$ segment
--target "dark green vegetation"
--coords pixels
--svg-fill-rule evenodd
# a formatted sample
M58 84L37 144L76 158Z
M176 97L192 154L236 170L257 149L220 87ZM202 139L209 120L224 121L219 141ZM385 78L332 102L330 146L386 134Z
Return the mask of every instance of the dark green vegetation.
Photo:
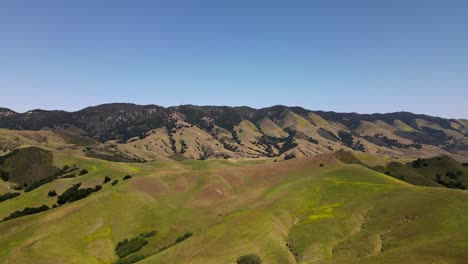
M38 182L54 175L58 170L53 164L53 159L52 152L38 147L26 147L12 152L2 157L1 167L2 171L8 172L9 175L8 180L20 184L31 184L35 182Z
M62 167L55 175L56 176L59 178L65 177L63 176L79 169L76 165L73 165L71 166L66 165Z
M117 264L128 264L135 263L145 258L146 257L140 254L134 254L119 260L114 263Z
M134 253L142 249L143 247L144 246L148 244L148 241L143 238L139 236L129 239L124 239L124 240L117 243L115 250L116 254L121 258L123 258L132 253Z
M382 165L373 167L365 165L362 161L355 157L351 152L344 151L340 150L334 155L344 163L351 164L357 164L365 166L385 174L407 182L412 184L426 186L443 187L465 189L468 187L468 169L462 164L447 156L437 157L426 159L419 158L410 162L405 163L393 161L383 166Z
M146 238L154 236L158 233L157 232L156 230L151 230L153 231L146 232L139 235L143 238Z
M6 201L6 200L14 198L20 195L20 193L5 193L1 195L0 196L0 202Z
M27 186L24 190L25 192L29 192L47 183L51 182L57 178L55 175L54 176L50 176L37 181L32 182L29 186L28 184Z
M418 143L414 144L405 144L401 143L397 140L389 138L387 136L380 134L376 134L373 136L365 136L364 138L370 142L377 145L385 147L396 148L405 148L409 149L412 148L417 149L421 149L422 145Z
M284 160L288 160L291 159L296 158L296 155L292 153L290 154L285 155Z
M193 234L189 232L186 232L184 235L177 237L177 239L172 243L164 246L160 248L159 249L156 253L159 253L164 251L178 244L191 237Z
M115 250L116 254L121 258L114 263L119 264L135 263L145 258L145 256L141 254L131 254L141 250L144 246L148 244L148 241L144 238L154 237L157 233L158 232L154 230L140 234L140 236L129 239L125 239L117 243Z
M1 169L0 170L0 179L2 179L4 181L8 181L9 179L9 174L8 172Z
M0 165L1 165L5 164L5 161L9 158L13 156L19 152L21 150L19 149L15 149L10 152L2 156L0 156Z
M239 264L262 264L262 261L260 257L254 254L247 254L249 255L245 255L238 257L236 263Z
M122 180L127 180L132 178L132 176L130 175L125 175Z
M179 243L187 239L193 235L192 233L188 232L183 235L177 238L175 242L178 243Z
M103 181L104 184L112 180L111 179L111 178L107 176L106 175Z
M75 184L66 190L60 195L59 194L57 202L60 206L66 203L69 203L85 198L93 193L98 191L102 189L102 186L98 185L94 188L89 188L79 189L79 188L82 184L80 183Z
M87 146L84 150L85 155L89 157L115 162L137 163L143 163L147 161L141 158L129 157L122 153L112 148L106 148L102 149L99 151Z
M429 159L419 159L415 160L410 163L403 164L398 162L392 162L387 165L385 171L391 176L416 185L437 186L444 186L450 188L466 189L468 186L468 169L461 164L448 156L443 156L441 157L436 157Z
M43 212L49 210L49 207L46 205L42 205L42 206L34 208L35 207L27 207L25 208L21 211L16 211L10 214L10 215L3 218L3 221L5 221L20 217L24 216L38 213Z

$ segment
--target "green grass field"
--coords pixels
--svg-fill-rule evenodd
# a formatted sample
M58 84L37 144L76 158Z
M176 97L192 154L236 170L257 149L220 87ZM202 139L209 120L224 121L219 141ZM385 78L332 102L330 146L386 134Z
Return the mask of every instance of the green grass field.
M117 242L156 229L158 235L147 238L148 244L138 253L146 256L140 263L234 263L238 256L251 253L259 255L266 263L462 263L468 259L468 191L452 189L415 186L358 165L344 164L336 160L332 155L275 162L268 160L208 160L160 161L144 163L117 163L85 157L72 153L55 151L53 164L57 167L74 164L89 171L86 175L65 179L59 179L12 199L0 203L0 219L26 206L35 207L45 204L52 207L57 197L47 197L51 189L60 194L74 183L81 182L85 188L102 183L105 176L120 180L117 185L104 184L103 189L84 199L37 214L26 216L0 223L0 263L113 263L119 259L114 250ZM193 236L159 253L160 248L173 244L175 239L187 232L192 232ZM131 180L121 181L126 173L133 176ZM6 192L8 185L3 182L0 191Z

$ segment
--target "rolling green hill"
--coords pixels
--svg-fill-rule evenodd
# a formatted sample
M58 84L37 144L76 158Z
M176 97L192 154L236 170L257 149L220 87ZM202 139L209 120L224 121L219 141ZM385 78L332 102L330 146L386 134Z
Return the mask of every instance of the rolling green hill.
M468 231L464 227L468 222L468 193L463 190L433 187L415 186L358 164L344 164L332 154L274 162L274 158L264 159L161 160L142 163L125 163L108 161L91 157L72 147L55 149L43 142L37 145L52 152L53 167L75 166L88 172L80 176L59 178L0 203L0 220L26 207L35 208L47 206L48 210L0 222L0 263L115 263L126 254L119 263L142 258L138 263L234 263L240 255L256 254L266 263L462 263L467 259ZM65 191L77 183L82 184L66 203L53 208ZM427 160L431 165L418 169L427 170L452 160ZM0 194L8 192L11 181L1 183ZM115 248L119 243L120 247L118 256ZM59 196L49 196L53 190ZM132 176L124 181L124 175Z
M468 189L468 166L459 162L448 156L435 157L427 159L419 158L411 161L391 160L386 160L381 158L368 155L357 155L347 151L340 150L334 154L339 160L345 163L362 165L377 171L412 184L426 186L455 188L464 189ZM376 160L380 160L379 164L372 164Z

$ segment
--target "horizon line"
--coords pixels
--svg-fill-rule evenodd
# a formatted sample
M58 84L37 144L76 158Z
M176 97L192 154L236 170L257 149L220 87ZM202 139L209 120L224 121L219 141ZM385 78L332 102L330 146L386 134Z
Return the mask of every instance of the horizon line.
M122 105L147 106L151 106L160 107L166 109L179 107L184 106L209 107L219 107L242 108L249 108L255 110L260 110L268 108L278 107L295 108L301 108L308 111L313 112L323 112L328 113L347 114L370 115L382 115L400 113L407 113L415 115L421 115L439 118L451 120L451 119L460 120L468 120L468 118L464 118L444 117L432 115L425 114L415 113L405 110L390 112L375 112L369 113L347 112L339 112L331 110L313 110L297 105L287 105L277 104L265 107L253 107L245 105L236 106L228 105L207 105L185 104L176 105L168 106L164 106L156 104L141 104L129 102L112 102L110 103L105 103L94 105L90 105L80 109L72 111L60 109L47 109L37 108L22 112L19 112L7 107L0 106L0 110L5 110L13 112L16 114L23 114L37 111L52 112L57 112L76 113L84 110L88 108L103 106L108 105Z

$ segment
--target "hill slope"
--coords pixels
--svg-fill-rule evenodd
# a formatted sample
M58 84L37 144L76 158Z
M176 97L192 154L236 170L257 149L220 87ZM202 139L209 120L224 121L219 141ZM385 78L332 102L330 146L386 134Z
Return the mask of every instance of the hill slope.
M258 254L266 263L382 263L405 262L409 260L413 263L458 263L466 259L467 230L460 228L468 222L468 198L466 191L441 188L417 187L361 166L344 164L329 155L278 162L264 159L252 160L165 161L141 163L118 163L81 156L73 151L54 151L54 164L57 168L72 164L89 171L87 175L71 178L60 178L14 198L0 203L0 219L25 207L51 206L57 203L57 198L48 196L48 191L55 190L59 196L75 183L81 182L81 189L102 185L102 189L82 199L39 213L0 222L0 263L113 263L119 259L114 250L117 242L154 230L158 233L145 239L149 243L136 253L131 253L128 257L144 256L140 263L233 263L238 256L250 253ZM187 239L175 244L176 239L188 232L194 234ZM132 174L132 179L123 180L123 175ZM110 182L103 184L104 176L109 176ZM110 184L115 179L120 181L114 185Z

